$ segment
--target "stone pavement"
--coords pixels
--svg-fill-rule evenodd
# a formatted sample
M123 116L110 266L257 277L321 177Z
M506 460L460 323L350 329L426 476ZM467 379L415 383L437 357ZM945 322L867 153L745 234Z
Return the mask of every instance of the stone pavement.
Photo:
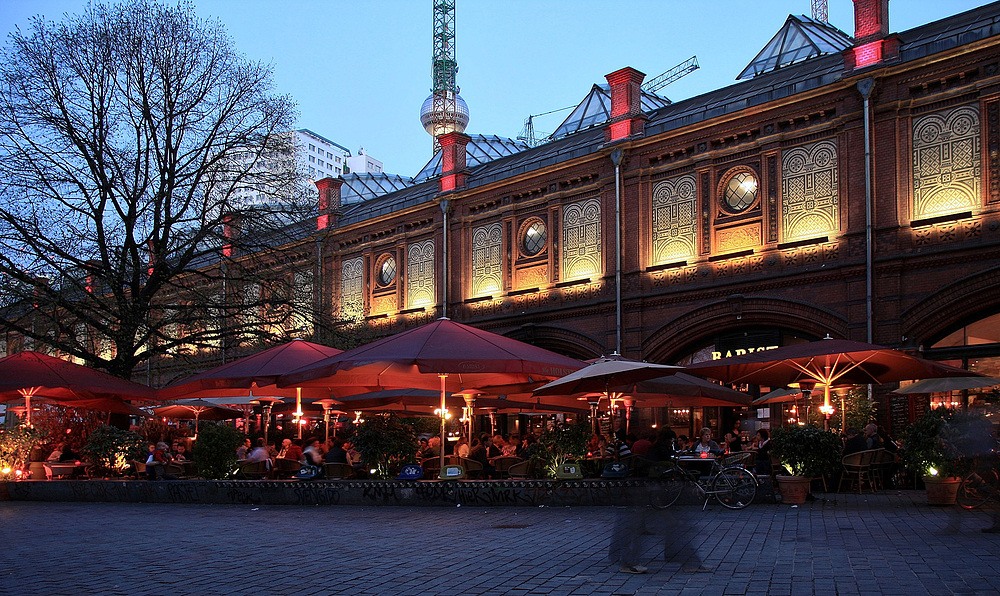
M739 512L716 505L675 507L663 512L624 507L454 508L331 506L325 507L84 503L0 502L0 595L141 594L419 594L602 594L1000 594L1000 535L979 532L991 524L991 513L926 506L922 491L893 491L876 495L835 494L799 507L759 503ZM637 562L650 568L645 575L623 574L609 558L609 544L623 520L645 526Z

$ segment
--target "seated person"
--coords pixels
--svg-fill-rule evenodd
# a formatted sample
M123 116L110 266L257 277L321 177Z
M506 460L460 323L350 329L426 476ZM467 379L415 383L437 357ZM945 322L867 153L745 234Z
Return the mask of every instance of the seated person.
M189 462L193 461L192 454L188 452L186 447L184 443L178 443L175 448L176 452L174 455L174 460L181 462Z
M344 449L344 440L335 437L331 439L331 446L324 455L324 463L339 463L348 464L347 452Z
M694 454L699 455L706 453L710 455L720 455L724 453L722 448L712 438L712 432L710 428L706 427L701 430L700 436L700 440L695 444L691 450Z
M655 440L646 455L647 458L654 461L666 461L671 459L675 454L674 439L677 437L672 429L665 427L659 430Z
M256 447L247 455L246 460L248 462L268 462L268 469L270 469L270 454L266 444L263 438L258 438Z
M755 436L756 451L755 458L754 473L761 475L770 475L772 472L772 466L770 458L770 452L769 431L765 429L759 429Z
M63 451L65 447L65 444L61 442L57 442L54 446L52 451L45 461L50 462L56 462L63 461L62 459Z

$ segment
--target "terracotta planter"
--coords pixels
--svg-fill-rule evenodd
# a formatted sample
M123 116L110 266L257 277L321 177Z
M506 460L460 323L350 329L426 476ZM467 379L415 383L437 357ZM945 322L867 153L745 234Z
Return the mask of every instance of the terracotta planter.
M793 476L777 475L777 481L782 503L787 504L804 504L810 491L811 478L800 476Z
M927 497L927 501L929 505L955 505L958 490L961 482L961 478L955 477L924 476L923 481L925 485Z

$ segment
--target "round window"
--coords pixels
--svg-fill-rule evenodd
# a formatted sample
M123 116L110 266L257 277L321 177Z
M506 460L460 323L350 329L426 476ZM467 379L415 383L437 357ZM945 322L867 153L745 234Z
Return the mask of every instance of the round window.
M758 181L755 175L749 171L740 171L732 176L725 187L723 199L726 208L730 211L736 213L742 212L751 206L756 202L758 189Z
M540 253L544 249L547 237L545 225L541 220L535 220L524 230L521 242L523 253L527 256L534 256Z
M378 284L384 287L393 284L396 278L396 272L397 274L395 258L390 255L386 255L381 259L378 267L377 276Z

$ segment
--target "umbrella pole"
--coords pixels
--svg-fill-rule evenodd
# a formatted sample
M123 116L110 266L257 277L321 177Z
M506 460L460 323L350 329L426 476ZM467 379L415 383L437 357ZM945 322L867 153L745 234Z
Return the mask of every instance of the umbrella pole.
M446 418L446 384L447 374L439 374L440 382L440 421L440 436L441 440L440 449L440 474L444 473L445 464Z
M301 405L301 387L296 387L296 410L295 414L296 418L297 430L297 438L302 440L303 413Z

